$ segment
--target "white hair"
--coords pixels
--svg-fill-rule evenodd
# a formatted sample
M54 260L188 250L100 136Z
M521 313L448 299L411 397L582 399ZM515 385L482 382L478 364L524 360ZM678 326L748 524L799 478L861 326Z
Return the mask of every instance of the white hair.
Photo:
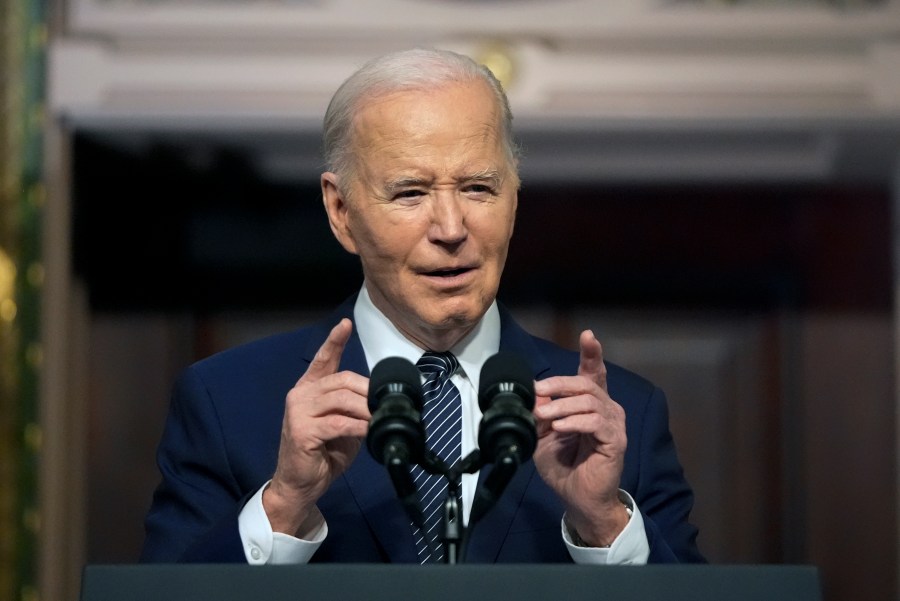
M506 95L501 84L489 69L466 56L448 50L429 48L417 48L388 54L370 60L343 82L331 99L324 118L323 151L327 170L334 172L340 177L352 178L354 165L353 118L364 100L402 90L431 88L453 82L484 81L492 91L501 115L501 142L512 170L517 170L519 151L512 137L512 115Z

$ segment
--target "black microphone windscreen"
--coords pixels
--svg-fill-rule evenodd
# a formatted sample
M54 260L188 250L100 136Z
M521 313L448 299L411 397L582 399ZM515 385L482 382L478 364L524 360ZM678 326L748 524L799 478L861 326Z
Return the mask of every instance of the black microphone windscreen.
M421 411L423 403L421 389L420 371L414 364L405 358L397 357L388 357L377 363L372 369L369 382L368 403L370 412L376 412L382 396L392 388L405 394L412 400L416 409Z
M486 411L497 390L498 385L507 386L513 391L522 396L528 410L533 409L534 401L534 381L530 367L519 354L507 351L501 351L488 359L482 366L479 385L479 405L482 411Z

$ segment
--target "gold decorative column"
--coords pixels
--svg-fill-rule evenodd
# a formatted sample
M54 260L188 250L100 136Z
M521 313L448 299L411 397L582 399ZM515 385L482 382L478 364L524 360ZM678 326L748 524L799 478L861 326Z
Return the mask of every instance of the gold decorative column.
M37 536L40 526L40 509L38 505L38 465L41 442L41 431L37 414L38 396L37 385L41 354L39 338L40 296L43 272L40 260L40 217L44 194L42 183L42 117L46 34L43 3L36 0L6 0L0 14L0 138L0 533L0 600L33 601L37 599Z

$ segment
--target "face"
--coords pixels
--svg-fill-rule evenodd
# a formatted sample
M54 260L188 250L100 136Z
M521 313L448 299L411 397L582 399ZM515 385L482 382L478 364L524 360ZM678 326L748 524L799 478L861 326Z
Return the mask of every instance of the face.
M518 177L501 147L499 113L487 84L480 82L451 83L430 91L401 91L382 96L366 104L355 118L355 170L352 181L340 181L335 173L322 174L323 197L333 232L346 250L360 256L368 291L375 305L413 342L433 350L446 350L471 330L495 299L513 230L517 201Z

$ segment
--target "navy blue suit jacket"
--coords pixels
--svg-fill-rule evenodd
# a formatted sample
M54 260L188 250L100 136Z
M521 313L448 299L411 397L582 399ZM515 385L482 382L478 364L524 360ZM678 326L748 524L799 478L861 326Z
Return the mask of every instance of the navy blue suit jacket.
M177 379L157 457L162 478L145 521L146 534L141 562L241 562L245 560L238 530L238 515L245 501L274 474L286 395L306 369L331 328L343 317L351 317L355 296L340 306L331 317L316 325L267 338L216 354L187 368ZM666 401L663 392L641 377L607 362L609 394L625 408L628 443L620 486L633 496L644 519L649 542L651 562L704 562L695 542L697 531L688 521L694 495L683 476L669 430ZM384 467L376 462L363 445L354 462L317 503L328 524L329 534L312 559L317 562L416 562L411 527ZM519 469L498 502L471 530L467 556L468 562L571 562L559 531L563 505L528 461ZM579 354L530 335L515 323L507 310L501 306L501 350L517 351L532 367L535 379L577 373ZM369 374L364 354L355 330L343 354L340 369Z

